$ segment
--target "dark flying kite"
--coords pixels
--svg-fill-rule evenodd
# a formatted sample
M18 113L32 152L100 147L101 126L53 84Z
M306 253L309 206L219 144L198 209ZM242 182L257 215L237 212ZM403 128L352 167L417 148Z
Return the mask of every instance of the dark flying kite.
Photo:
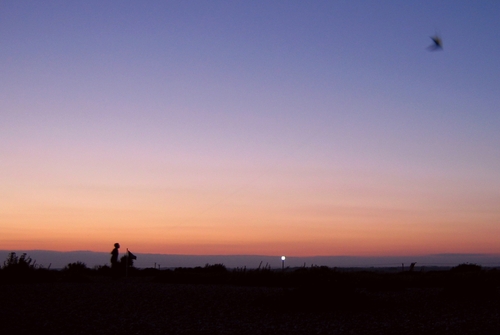
M428 47L427 49L431 51L435 51L442 50L443 48L443 46L441 38L436 34L435 36L429 37L432 39L433 43L433 44Z

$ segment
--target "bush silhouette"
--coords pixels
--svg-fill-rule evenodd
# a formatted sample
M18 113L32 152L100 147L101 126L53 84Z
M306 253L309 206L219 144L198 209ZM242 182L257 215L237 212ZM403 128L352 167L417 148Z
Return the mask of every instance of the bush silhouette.
M41 282L54 281L55 277L54 272L37 265L35 260L34 262L25 252L20 257L14 252L10 252L7 258L4 262L0 272L0 280L7 282L19 282L23 283L32 282Z
M10 252L2 268L3 270L10 271L27 271L32 270L36 267L35 266L34 264L30 264L32 263L32 259L25 253L24 253L19 257L17 256L15 252Z
M77 261L78 262L67 264L62 270L70 273L82 273L80 274L88 273L89 269L84 262Z
M84 262L77 261L77 262L68 264L62 269L63 277L64 281L75 282L86 282L90 281L88 276L91 272Z
M450 272L457 273L464 273L477 272L475 273L481 272L482 268L480 265L469 263L462 263L464 264L459 264L459 265L450 269Z
M457 301L483 300L493 298L497 296L498 277L496 276L496 272L483 270L481 266L476 264L471 264L465 263L452 268L448 273L447 279L444 284L442 293L444 297Z

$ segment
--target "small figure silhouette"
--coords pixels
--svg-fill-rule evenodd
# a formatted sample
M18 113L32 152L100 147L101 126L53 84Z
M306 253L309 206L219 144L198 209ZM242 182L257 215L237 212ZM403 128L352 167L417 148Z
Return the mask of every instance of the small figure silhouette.
M427 49L431 51L443 50L443 44L441 39L437 34L434 36L430 37L434 43L435 44L430 45Z
M119 263L118 259L119 253L118 249L120 248L120 244L119 243L115 243L114 245L114 249L111 252L111 264L112 276L115 280L116 279L119 277Z

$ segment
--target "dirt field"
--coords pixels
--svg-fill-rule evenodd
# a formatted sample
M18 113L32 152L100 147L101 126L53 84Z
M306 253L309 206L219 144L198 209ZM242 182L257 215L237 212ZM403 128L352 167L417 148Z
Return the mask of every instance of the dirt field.
M476 298L472 297L461 298L447 297L440 289L408 289L386 292L357 292L352 296L329 294L322 296L320 291L300 292L292 289L219 285L194 285L155 283L144 278L132 280L81 283L0 284L0 316L1 334L242 334L497 334L500 330L500 302L497 296Z

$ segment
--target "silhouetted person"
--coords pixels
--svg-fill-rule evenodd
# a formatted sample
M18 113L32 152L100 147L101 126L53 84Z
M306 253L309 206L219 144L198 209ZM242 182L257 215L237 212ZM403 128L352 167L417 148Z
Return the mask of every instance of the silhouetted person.
M118 250L120 247L119 243L115 243L114 245L114 249L111 252L111 264L112 276L115 280L116 279L119 277L119 270L120 266L118 259L119 254L119 250Z

